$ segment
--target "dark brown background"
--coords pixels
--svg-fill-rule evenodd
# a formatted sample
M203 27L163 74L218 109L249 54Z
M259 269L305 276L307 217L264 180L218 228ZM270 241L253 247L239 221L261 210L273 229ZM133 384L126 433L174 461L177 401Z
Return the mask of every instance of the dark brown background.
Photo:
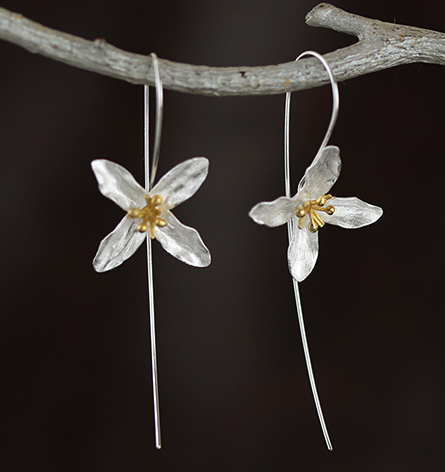
M259 227L246 216L253 204L283 195L283 96L216 99L165 91L165 116L159 175L190 156L207 156L212 164L209 177L196 196L175 212L184 223L198 228L213 255L210 269L195 269L178 262L155 245L154 253L163 450L154 449L149 339L144 248L117 270L97 275L90 264L99 243L123 215L120 209L100 195L88 163L95 158L107 158L125 166L143 180L142 88L76 69L0 42L0 470L5 471L229 471L406 472L443 470L444 365L443 206L445 68L431 65L404 66L340 84L341 104L339 120L331 142L342 149L343 173L334 190L337 196L356 196L385 208L379 223L353 232L329 226L321 231L321 254L313 274L301 285L308 335L320 394L335 449L331 454L325 449L307 379L286 258L286 230ZM100 37L121 48L183 62L211 65L261 65L291 61L306 48L325 53L355 42L353 37L304 25L304 15L317 3L304 0L208 1L3 1L1 5L54 28L90 39ZM295 184L317 151L328 121L331 104L329 87L294 94L291 149ZM336 5L361 15L444 31L443 2L354 1L339 0Z

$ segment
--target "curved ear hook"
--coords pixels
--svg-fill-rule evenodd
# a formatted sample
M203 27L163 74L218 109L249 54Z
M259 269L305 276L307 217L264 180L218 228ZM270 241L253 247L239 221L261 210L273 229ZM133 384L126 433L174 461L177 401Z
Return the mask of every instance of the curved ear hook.
M322 143L317 153L317 154L324 148L325 148L330 138L337 119L339 108L339 95L338 86L331 69L328 63L323 56L316 52L312 51L305 51L296 58L295 62L306 56L313 56L319 60L327 71L331 85L333 98L333 104L330 122ZM291 92L286 93L285 106L284 146L285 174L285 194L287 197L291 197L290 166L290 147L289 143L290 123L290 112Z
M311 389L324 438L328 449L333 451L333 447L331 442L322 410L318 394L312 367L305 327L298 284L296 280L292 278L298 318L303 348ZM319 54L313 51L305 51L297 57L296 61L305 56L314 56L323 64L328 74L332 89L333 99L333 105L330 123L317 154L321 152L326 146L332 133L337 118L339 107L339 95L337 83L330 67L326 60ZM290 115L290 108L291 92L286 93L285 106L284 148L285 180L285 196L291 198L289 145ZM288 223L288 231L289 241L291 241L293 232L295 229L291 219Z
M145 183L147 193L152 188L155 178L159 161L160 147L162 130L163 110L163 88L160 71L158 57L154 52L149 55L152 59L152 65L154 70L156 93L156 115L154 141L151 171L148 166L149 146L149 86L144 86L144 97L145 119L145 144L144 142L146 159L145 160Z

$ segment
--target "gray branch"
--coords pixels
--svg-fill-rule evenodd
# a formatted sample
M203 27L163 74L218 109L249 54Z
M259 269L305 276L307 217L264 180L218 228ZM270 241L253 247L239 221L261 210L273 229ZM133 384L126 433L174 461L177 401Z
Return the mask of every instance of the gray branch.
M342 81L399 65L418 62L445 65L445 34L424 29L387 23L354 15L323 2L306 15L306 23L311 26L328 28L358 37L357 43L325 55L337 80ZM102 38L90 41L48 28L0 7L0 38L18 45L30 51L73 66L133 83L155 85L151 59L147 56L126 52L106 43ZM316 59L311 58L295 62L259 67L217 67L197 66L160 60L164 88L188 93L215 96L276 94L321 86L328 82L326 72Z

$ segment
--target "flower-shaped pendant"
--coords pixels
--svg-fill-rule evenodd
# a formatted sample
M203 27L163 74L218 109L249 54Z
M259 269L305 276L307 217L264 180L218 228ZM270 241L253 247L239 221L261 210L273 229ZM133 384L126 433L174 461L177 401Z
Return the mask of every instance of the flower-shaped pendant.
M102 240L93 262L94 269L100 273L113 269L121 264L135 253L147 237L158 240L166 251L186 264L198 267L207 267L211 261L210 253L196 230L182 224L172 213L172 209L192 196L199 188L207 177L209 162L207 158L197 157L186 160L173 168L147 193L136 181L129 171L117 164L107 160L94 160L91 165L97 180L100 192L127 212L115 229Z
M292 198L282 197L270 202L262 202L253 207L249 215L256 223L274 227L282 225L290 221L292 225L291 238L288 251L288 260L290 273L299 282L303 281L314 268L319 253L318 238L318 230L327 223L350 229L363 227L377 221L383 214L382 208L367 203L355 197L342 198L334 197L328 193L339 176L341 168L340 152L337 146L327 146L320 150L311 165L307 168L304 176L299 184L297 194Z

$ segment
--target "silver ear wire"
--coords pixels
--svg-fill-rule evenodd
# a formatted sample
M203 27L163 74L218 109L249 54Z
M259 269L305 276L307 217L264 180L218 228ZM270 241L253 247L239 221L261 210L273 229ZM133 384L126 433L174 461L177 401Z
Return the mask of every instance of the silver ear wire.
M153 155L151 168L150 172L149 157L149 86L144 86L144 157L145 179L145 189L148 194L153 185L159 161L161 135L162 129L163 105L163 90L159 67L158 59L156 53L151 53L152 62L155 76L156 96L156 116ZM155 323L154 293L153 274L152 249L152 242L151 238L147 237L147 265L149 304L150 331L151 347L152 381L154 412L155 440L155 447L161 449L161 437L160 414L157 363L156 336Z
M321 427L328 450L333 450L332 445L324 418L318 394L309 351L304 322L298 284L297 280L292 278L299 324L306 364L311 388L315 404ZM317 154L327 145L335 125L338 114L339 106L339 97L338 86L331 69L326 60L319 54L313 51L306 51L299 55L295 61L297 61L306 56L312 56L317 58L324 66L328 74L332 89L333 99L333 105L331 117L326 133ZM286 93L285 106L284 143L285 190L285 196L291 198L290 165L290 148L289 144L290 124L290 108L291 92ZM288 220L288 230L289 242L291 241L294 228L292 220Z
M155 130L151 172L148 165L149 147L149 134L148 130L149 116L149 86L144 86L145 138L145 147L146 163L147 163L145 171L146 175L146 191L149 192L153 185L155 179L159 161L163 115L163 88L160 71L158 57L154 52L149 55L152 59L152 65L154 70L156 95L156 113Z
M338 86L331 69L324 57L318 53L313 51L306 51L299 55L295 60L295 62L306 56L312 56L318 59L324 66L328 74L331 85L333 98L333 104L330 122L317 154L326 146L330 138L337 119L339 108L339 95ZM291 197L290 176L290 140L289 136L290 130L290 112L291 92L287 92L285 100L285 112L284 135L285 187L285 194L287 197Z

